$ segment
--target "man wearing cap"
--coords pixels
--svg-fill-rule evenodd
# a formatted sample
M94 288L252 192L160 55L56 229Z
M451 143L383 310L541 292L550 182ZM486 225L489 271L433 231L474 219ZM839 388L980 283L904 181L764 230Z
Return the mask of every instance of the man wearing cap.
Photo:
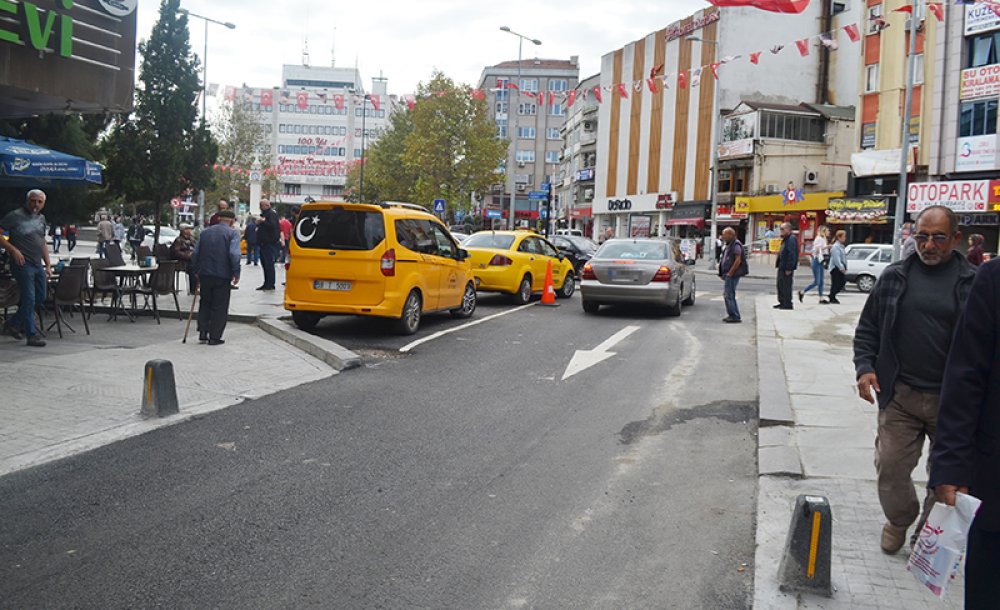
M35 189L28 192L24 206L5 215L0 221L0 249L7 251L12 260L12 273L20 289L20 300L17 314L5 325L6 332L18 340L27 335L27 345L38 347L46 345L35 325L35 306L44 303L47 291L47 280L52 274L45 232L45 219L41 212L46 202L46 196L43 191ZM10 232L10 241L2 237L4 229Z
M220 345L224 343L222 336L226 325L232 288L238 284L241 270L240 261L239 232L233 228L235 221L235 213L230 210L219 210L219 224L209 227L202 231L193 252L192 262L198 273L201 297L198 318L199 340L210 345Z

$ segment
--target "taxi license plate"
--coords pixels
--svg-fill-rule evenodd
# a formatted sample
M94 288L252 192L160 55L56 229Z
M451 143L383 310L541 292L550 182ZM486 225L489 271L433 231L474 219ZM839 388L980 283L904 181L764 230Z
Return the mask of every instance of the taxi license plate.
M319 290L348 291L352 289L352 282L338 281L316 280L314 282L314 289Z

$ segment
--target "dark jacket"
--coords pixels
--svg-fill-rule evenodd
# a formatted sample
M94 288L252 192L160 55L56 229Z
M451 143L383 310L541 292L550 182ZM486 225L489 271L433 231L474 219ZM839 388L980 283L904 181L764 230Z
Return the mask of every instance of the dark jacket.
M776 263L776 268L780 271L793 271L798 267L799 252L797 239L794 234L790 234L782 240L782 245Z
M734 239L727 245L725 245L721 258L719 268L719 276L724 277L728 275L734 264L736 257L740 256L740 267L733 273L733 277L739 278L747 275L748 263L746 256L745 249L742 244L738 239Z
M967 260L973 265L977 267L983 264L984 260L984 249L980 246L976 245L969 249L966 256Z
M988 531L1000 532L1000 260L991 260L982 266L975 278L962 314L957 324L944 375L935 440L930 457L930 486L945 484L970 487L970 493L983 501L976 519L977 526Z
M256 245L257 241L257 230L258 228L255 222L249 222L246 226L244 232L244 238L248 246Z
M854 339L854 361L857 379L867 373L876 373L881 391L877 395L879 409L884 409L893 398L894 386L900 367L893 343L893 331L897 316L898 305L906 289L907 276L919 257L911 256L886 267L867 300L856 328ZM956 251L955 256L961 267L955 289L955 296L959 310L964 306L977 270Z
M280 230L278 217L274 209L271 208L266 211L262 211L261 216L264 221L257 226L257 242L261 245L277 244L279 242Z
M171 259L186 262L191 260L195 245L195 241L193 237L187 238L182 234L172 242L170 249Z
M195 246L191 262L199 275L224 279L239 278L241 269L240 262L241 258L239 244L240 239L239 232L223 223L219 223L202 231Z

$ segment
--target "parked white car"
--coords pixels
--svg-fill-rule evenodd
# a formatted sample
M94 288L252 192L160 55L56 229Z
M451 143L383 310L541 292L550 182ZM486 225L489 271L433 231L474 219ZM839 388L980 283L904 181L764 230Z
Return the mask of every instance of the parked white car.
M862 244L850 244L846 248L847 269L846 280L855 283L860 291L867 293L871 291L882 272L892 261L892 245L886 244Z
M160 225L159 243L165 245L170 246L179 234L178 230L168 226ZM144 225L145 238L141 244L152 250L153 244L153 238L155 227L152 225Z

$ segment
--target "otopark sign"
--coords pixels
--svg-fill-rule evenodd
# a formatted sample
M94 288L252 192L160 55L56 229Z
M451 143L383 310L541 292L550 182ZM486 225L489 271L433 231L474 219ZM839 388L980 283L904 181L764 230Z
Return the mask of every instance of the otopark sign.
M927 182L913 183L908 185L906 210L911 213L919 212L928 207L936 205L946 206L957 212L982 212L996 210L1000 203L1000 180L961 180L957 181Z

